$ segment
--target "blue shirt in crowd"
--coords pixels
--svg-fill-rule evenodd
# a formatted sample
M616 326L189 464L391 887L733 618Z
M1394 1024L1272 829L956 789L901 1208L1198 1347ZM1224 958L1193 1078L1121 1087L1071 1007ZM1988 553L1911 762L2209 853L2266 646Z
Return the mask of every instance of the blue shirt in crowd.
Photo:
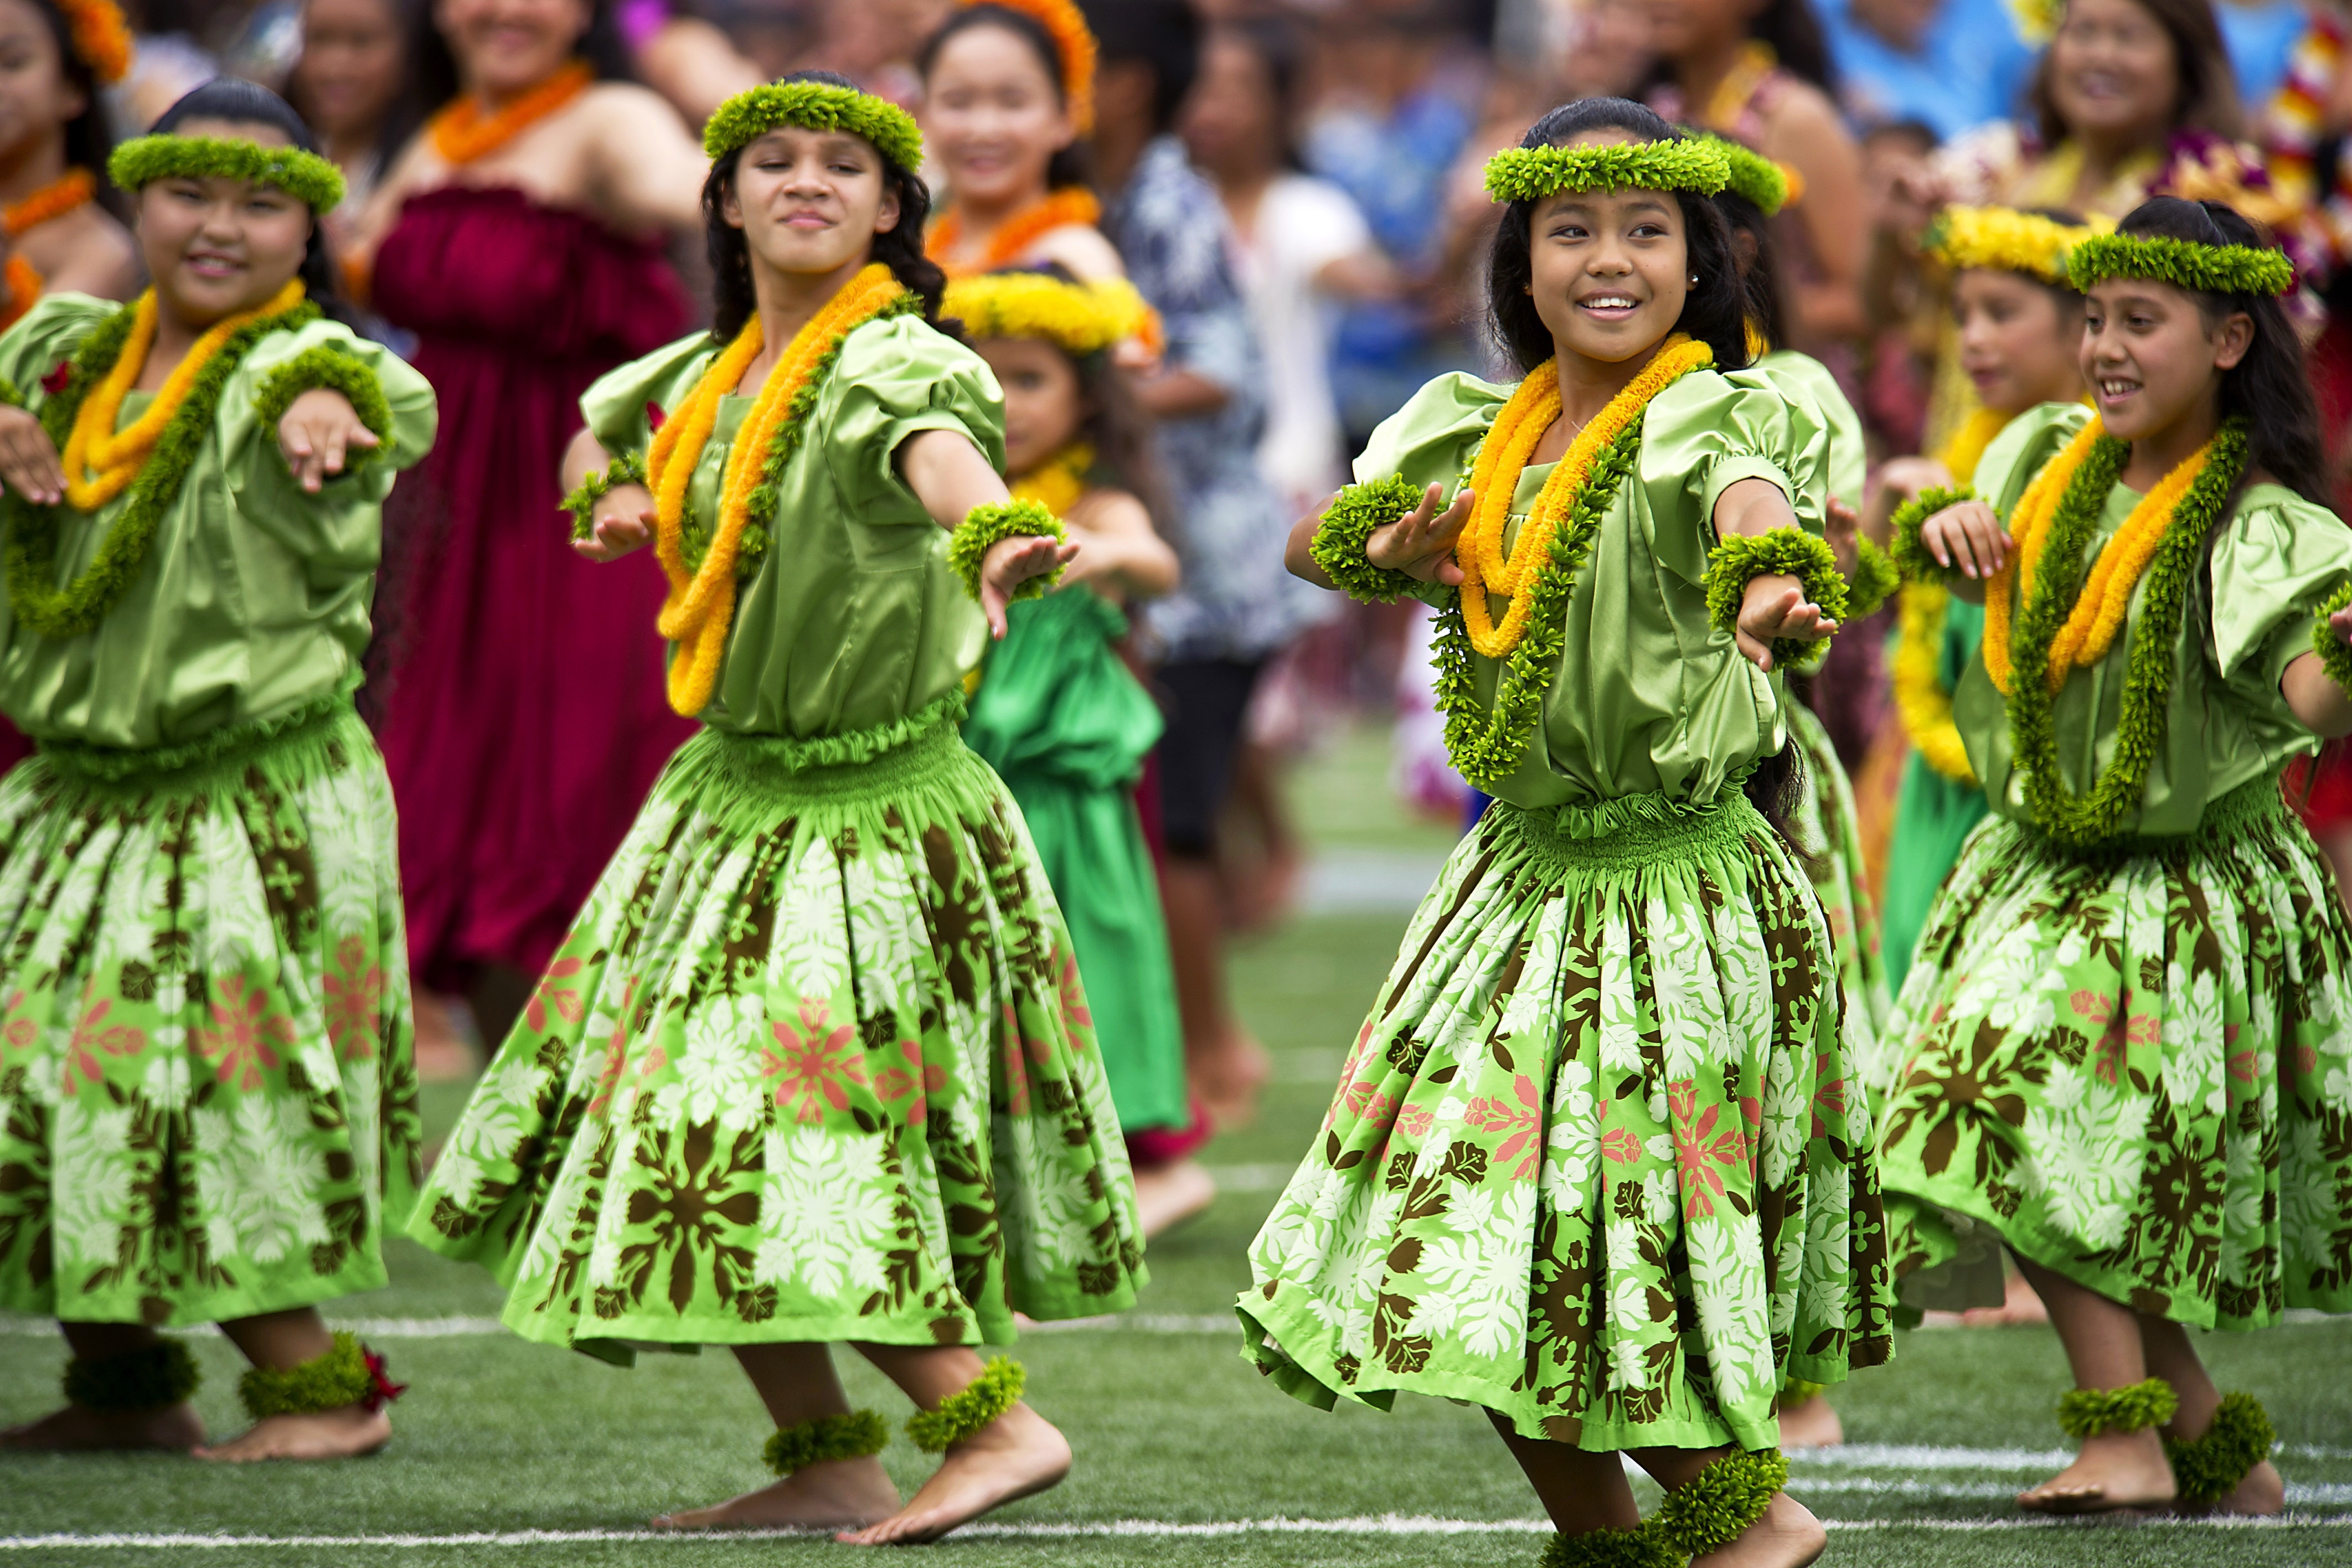
M2238 84L2241 101L2251 121L2284 84L2293 52L2309 25L2307 7L2298 0L2277 0L2266 5L2242 5L2221 0L2214 6Z
M2015 115L2036 54L2022 41L2005 0L1947 0L1926 31L1916 54L1901 51L1853 16L1850 0L1822 0L1819 12L1839 76L1842 104L1850 121L1862 130L1898 121L1919 121L1945 141L1985 122Z

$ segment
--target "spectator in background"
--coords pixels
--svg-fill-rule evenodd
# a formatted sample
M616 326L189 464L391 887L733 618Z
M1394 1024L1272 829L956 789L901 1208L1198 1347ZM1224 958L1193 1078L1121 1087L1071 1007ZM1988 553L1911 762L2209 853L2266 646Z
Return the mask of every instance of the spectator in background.
M1167 343L1161 368L1138 382L1138 395L1159 421L1159 454L1171 504L1171 532L1182 562L1183 586L1150 606L1148 626L1165 646L1159 680L1171 708L1160 757L1165 901L1192 1084L1214 1122L1230 1125L1251 1116L1268 1061L1232 1013L1225 980L1215 823L1228 798L1251 696L1267 662L1313 614L1281 566L1288 523L1254 459L1265 426L1264 368L1226 251L1224 215L1214 192L1192 168L1171 128L1197 72L1200 22L1183 0L1087 0L1083 7L1100 44L1094 157L1104 204L1104 225L1139 289L1161 315Z
M1296 39L1277 23L1229 24L1213 31L1202 52L1201 75L1182 113L1181 132L1194 164L1213 183L1231 226L1230 259L1265 359L1267 417L1258 461L1292 520L1316 510L1345 481L1347 457L1330 380L1328 321L1337 301L1392 299L1400 283L1353 201L1335 184L1299 173L1289 122L1298 62Z
M1822 0L1821 17L1838 79L1839 100L1850 120L1860 130L1903 121L1927 125L1938 141L2018 112L2021 95L2032 68L2035 52L2021 38L2006 0Z
M121 300L135 293L143 269L130 233L104 198L113 191L105 170L114 142L102 88L122 78L128 63L120 52L129 37L120 30L75 29L51 0L0 0L0 202L6 209L0 255L5 265L5 285L0 285L0 328L12 324L47 292L74 291ZM0 757L15 761L17 749L0 743Z
M1869 234L1859 147L1835 108L1836 78L1819 23L1806 0L1650 0L1653 47L1659 59L1647 100L1670 121L1697 125L1746 144L1798 173L1803 194L1775 223L1790 310L1790 344L1843 373L1851 371L1852 356L1835 346L1862 338L1866 327L1860 284Z
M1441 285L1445 255L1447 178L1472 130L1477 72L1466 69L1454 8L1440 0L1349 0L1326 13L1318 39L1323 95L1304 126L1299 147L1307 169L1336 184L1356 203L1382 249L1406 276L1437 292L1437 310L1427 298L1359 303L1341 313L1336 334L1332 370L1341 419L1352 448L1431 376L1476 362Z
M316 134L322 153L343 172L346 200L321 219L340 251L350 247L359 218L386 170L422 119L408 60L408 41L417 24L411 4L402 0L307 0L301 11L301 49L287 82L286 97Z
M2267 103L2285 81L2292 56L2311 24L2314 7L2304 0L2218 0L2216 15L2242 103L2251 108Z

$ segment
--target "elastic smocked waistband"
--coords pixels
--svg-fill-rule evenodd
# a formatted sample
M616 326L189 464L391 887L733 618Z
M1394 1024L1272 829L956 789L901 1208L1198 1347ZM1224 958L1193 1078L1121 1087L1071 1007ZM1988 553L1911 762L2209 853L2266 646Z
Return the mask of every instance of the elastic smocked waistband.
M1591 806L1520 807L1497 800L1482 821L1483 831L1516 836L1537 857L1564 870L1622 870L1712 858L1740 850L1757 833L1772 834L1769 825L1737 784L1728 784L1709 803L1699 805L1673 801L1661 794L1623 797Z

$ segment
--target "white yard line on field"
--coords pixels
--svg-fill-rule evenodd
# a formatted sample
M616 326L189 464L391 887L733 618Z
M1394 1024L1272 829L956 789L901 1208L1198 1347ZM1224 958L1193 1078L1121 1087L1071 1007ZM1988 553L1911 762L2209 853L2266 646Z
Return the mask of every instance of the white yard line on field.
M604 1542L710 1542L711 1532L596 1530L323 1535L277 1535L171 1533L54 1533L0 1537L0 1551L250 1549L413 1549L482 1546L520 1547ZM1537 1520L1488 1521L1388 1515L1332 1519L1269 1519L1183 1522L1145 1520L977 1524L957 1532L959 1539L1230 1537L1255 1534L1316 1534L1379 1537L1546 1533L1553 1527ZM1996 1531L2102 1527L2106 1521L2027 1518L1823 1520L1829 1529ZM2272 1519L2198 1520L2151 1518L2137 1521L2137 1527L2193 1531L2273 1528L2352 1528L2352 1515L2286 1516ZM812 1532L776 1531L724 1532L727 1540L807 1539Z

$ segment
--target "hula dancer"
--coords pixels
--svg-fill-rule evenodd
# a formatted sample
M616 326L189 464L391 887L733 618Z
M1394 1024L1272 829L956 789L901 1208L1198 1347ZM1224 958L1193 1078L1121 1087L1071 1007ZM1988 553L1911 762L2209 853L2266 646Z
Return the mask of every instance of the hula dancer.
M1179 582L1179 564L1136 492L1150 481L1148 432L1111 353L1149 319L1149 308L1124 280L1078 281L1057 269L992 274L950 283L941 311L961 323L1004 390L1006 460L1013 494L1062 518L1083 548L1059 591L1010 606L1006 638L990 651L963 733L968 745L996 770L1020 805L1072 937L1104 1066L1135 1172L1138 1207L1147 1237L1207 1207L1216 1188L1196 1159L1150 1160L1140 1131L1183 1132L1192 1123L1177 1000L1158 882L1131 793L1165 725L1157 705L1120 657L1131 600L1165 595Z
M264 89L226 78L194 90L111 158L112 179L136 195L139 243L154 286L130 306L54 293L0 340L0 453L6 608L0 616L0 707L39 747L0 787L0 1308L58 1317L71 1349L64 1409L0 1437L12 1447L191 1447L208 1458L325 1458L372 1451L390 1436L381 1363L320 1321L317 1303L384 1285L381 1237L405 1219L418 1176L418 1124L393 804L377 751L353 709L392 468L421 458L434 437L434 399L421 377L334 320L333 273L318 224L342 187L289 108ZM239 1387L255 1426L236 1440L205 1450L188 1349L156 1329L214 1321L253 1364Z
M2043 403L2079 403L2084 395L2078 360L2084 302L2066 279L2067 250L2095 232L2064 216L1992 207L1950 207L1942 212L1930 236L1928 254L1953 271L1951 292L1959 361L1981 402L1938 456L1891 460L1881 468L1865 529L1884 539L1893 510L1930 491L1970 485L1987 447L2013 419ZM1982 605L1954 597L1935 581L1905 584L1892 675L1897 710L1911 747L1899 793L1881 901L1885 965L1900 987L1934 896L1987 806L1953 719L1953 692L1975 657L1983 622Z
M1439 689L1455 765L1496 799L1423 902L1345 1068L1322 1132L1253 1247L1255 1287L1239 1300L1248 1354L1288 1393L1328 1408L1341 1394L1385 1408L1405 1389L1485 1406L1561 1531L1548 1564L1645 1563L1737 1547L1742 1561L1799 1564L1822 1551L1822 1527L1783 1492L1774 1398L1787 1375L1830 1384L1889 1354L1889 1293L1868 1115L1841 1041L1835 954L1806 876L1766 815L1786 780L1779 670L1833 629L1846 590L1818 532L1823 441L1777 393L1726 376L1747 360L1741 274L1714 195L1727 179L1724 155L1624 100L1587 100L1553 111L1487 166L1487 190L1507 204L1489 279L1496 329L1528 374L1515 389L1454 374L1432 383L1377 432L1349 491L1292 535L1293 570L1372 600L1419 593L1440 605ZM1669 1489L1661 1515L1642 1526L1618 1458L1626 1451Z
M2069 252L2069 279L2089 297L2080 363L2097 409L2048 403L2015 418L1978 465L1976 498L1897 514L1897 558L1987 608L1982 643L1955 698L1956 721L1993 815L1971 835L1931 911L1894 1020L1902 1060L1881 1114L1890 1244L1907 1307L1999 1302L1998 1245L2007 1245L2050 1310L2078 1384L2057 1407L2081 1458L2019 1503L2059 1513L2160 1506L2267 1514L2283 1506L2269 1422L2251 1394L2216 1393L2187 1330L2258 1330L2294 1307L2352 1311L2352 937L2324 861L2281 797L2284 761L2352 728L2352 537L2321 504L2326 478L2298 343L2279 303L2292 266L2231 207L2158 197Z
M5 231L5 271L0 282L0 330L18 321L47 291L75 292L117 300L128 298L140 283L140 258L130 233L97 199L113 142L101 90L121 82L130 69L133 45L126 21L113 0L0 0L0 44L11 64L12 141L0 149L0 231Z
M934 325L944 279L922 256L921 137L903 111L830 74L803 73L730 99L705 130L716 326L602 378L582 400L587 425L567 459L583 554L607 561L651 541L671 588L661 616L672 705L704 726L667 766L436 1165L412 1231L430 1247L492 1268L511 1290L504 1321L521 1336L629 1364L638 1345L730 1345L778 1425L766 1450L778 1483L667 1525L860 1527L858 1542L929 1540L1006 1500L1055 1484L1070 1462L1062 1436L1019 1401L1021 1367L970 1348L1013 1340L1015 1310L1049 1320L1124 1309L1144 1281L1129 1176L1068 936L1013 799L958 737L965 681L1013 595L1046 587L1074 552L1045 507L1011 500L1000 479L1002 401L985 363ZM848 1409L827 1347L851 1341L921 1406L908 1435L947 1459L906 1508L877 1458L889 1433L878 1413Z

